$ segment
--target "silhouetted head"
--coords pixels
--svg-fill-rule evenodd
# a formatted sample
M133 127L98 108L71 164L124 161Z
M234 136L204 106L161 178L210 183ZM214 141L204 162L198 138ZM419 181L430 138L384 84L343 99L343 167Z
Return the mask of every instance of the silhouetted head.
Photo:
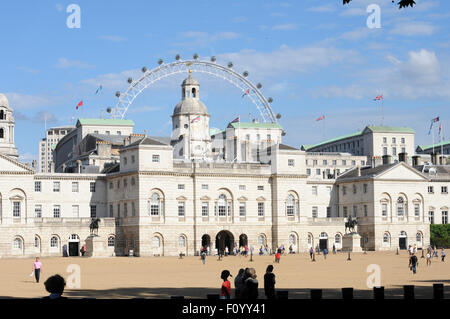
M267 272L272 272L274 267L272 266L274 265L268 265L266 271Z
M221 277L220 278L224 280L227 280L230 275L231 277L230 271L226 270L223 270L221 274Z
M64 290L66 283L63 277L57 274L50 277L46 280L44 284L46 289L49 293L53 293L62 294Z

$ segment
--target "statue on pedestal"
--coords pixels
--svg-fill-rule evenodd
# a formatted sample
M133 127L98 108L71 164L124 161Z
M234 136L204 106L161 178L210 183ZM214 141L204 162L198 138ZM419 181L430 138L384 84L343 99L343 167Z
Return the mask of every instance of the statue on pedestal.
M98 231L100 219L98 218L93 218L90 224L90 235L93 236L98 236Z
M349 229L350 233L350 234L355 233L355 227L357 224L357 220L351 218L353 217L349 216L348 220L345 224L345 231L347 234L347 228Z

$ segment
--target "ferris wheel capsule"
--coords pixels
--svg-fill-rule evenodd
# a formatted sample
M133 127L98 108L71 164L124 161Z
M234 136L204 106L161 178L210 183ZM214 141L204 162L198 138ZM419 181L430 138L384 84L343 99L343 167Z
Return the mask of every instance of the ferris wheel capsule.
M196 52L193 56L194 59L197 60L199 56Z
M115 96L119 98L120 97L121 93L120 91L116 91Z
M267 101L269 102L267 103L272 103L273 102L273 98L271 97L269 97Z
M258 89L261 89L262 88L262 84L260 83L258 83L257 86Z
M178 62L181 58L181 57L178 53L175 57L175 58Z
M227 66L229 67L227 68L232 68L233 67L233 63L231 62L229 62Z
M162 59L159 59L158 62L159 66L160 65L164 63Z
M144 73L147 72L147 68L145 67L146 66L142 67L141 71Z
M244 77L246 77L250 74L249 73L248 71L244 71L243 74Z
M210 62L216 62L216 57L214 56L212 56L210 60L212 61Z
M129 77L127 81L130 85L133 81L131 77Z

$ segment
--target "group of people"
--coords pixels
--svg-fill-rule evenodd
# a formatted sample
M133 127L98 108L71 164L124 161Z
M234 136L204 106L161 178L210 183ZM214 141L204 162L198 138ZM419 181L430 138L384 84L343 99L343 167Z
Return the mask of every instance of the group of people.
M234 280L235 290L234 299L257 299L259 295L258 290L258 282L255 268L241 268ZM273 272L273 265L269 265L266 270L266 274L264 276L264 291L267 299L275 299L276 294L275 289L275 275ZM220 277L223 281L220 292L220 299L231 299L231 282L227 279L232 276L228 270L223 270Z
M410 257L408 266L413 273L414 274L416 274L417 270L418 263L418 259L416 255L417 251L417 248L415 244L414 247L410 245L408 248L408 252ZM438 257L438 251L436 246L432 247L430 244L427 249L426 260L427 266L431 266L432 261L432 257ZM441 251L441 262L445 261L446 254L444 248L442 248Z

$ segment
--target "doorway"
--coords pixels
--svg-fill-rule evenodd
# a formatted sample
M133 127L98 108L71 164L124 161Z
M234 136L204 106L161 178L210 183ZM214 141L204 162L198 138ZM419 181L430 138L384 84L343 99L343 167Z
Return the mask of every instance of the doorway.
M221 253L224 254L225 252L225 248L228 247L228 251L231 252L233 251L234 241L234 237L231 232L230 232L226 230L221 230L216 236L216 248L219 254Z
M72 234L69 239L68 242L68 250L69 256L79 256L80 252L79 253L80 247L80 240L78 235L74 234Z
M402 250L406 250L407 248L407 237L406 232L402 231L399 236L399 249Z

